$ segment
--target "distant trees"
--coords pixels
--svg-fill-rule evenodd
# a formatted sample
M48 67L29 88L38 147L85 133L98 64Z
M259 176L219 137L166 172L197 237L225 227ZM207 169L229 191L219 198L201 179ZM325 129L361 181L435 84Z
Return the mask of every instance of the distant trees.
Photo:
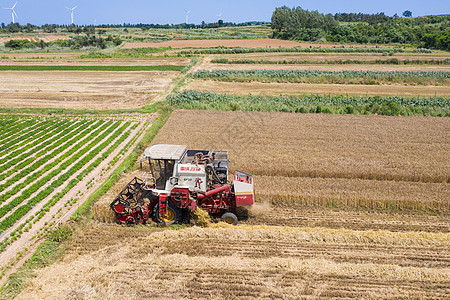
M14 39L10 40L5 43L5 47L9 48L13 50L19 50L25 48L34 48L39 47L42 49L52 46L67 47L75 50L87 47L97 47L101 49L105 49L109 46L119 46L123 41L119 38L113 38L110 34L107 38L97 37L94 35L85 35L81 36L73 36L67 40L56 40L52 42L45 43L42 39L37 42L30 41L26 39Z
M296 7L290 10L286 5L275 10L272 16L272 28L275 30L274 37L286 39L296 39L312 41L319 39L339 25L338 23L331 14L324 15L316 11L311 11L305 10L300 7Z
M275 9L272 16L273 38L312 41L322 41L367 44L365 43L380 44L398 43L405 44L411 44L432 49L450 50L450 15L419 17L414 18L410 17L404 18L386 16L384 13L371 14L353 13L341 13L333 15L325 15L315 11L304 10L300 7L291 8L283 6ZM403 15L410 16L411 11L405 11Z
M406 10L401 14L405 17L412 17L412 12L408 10Z

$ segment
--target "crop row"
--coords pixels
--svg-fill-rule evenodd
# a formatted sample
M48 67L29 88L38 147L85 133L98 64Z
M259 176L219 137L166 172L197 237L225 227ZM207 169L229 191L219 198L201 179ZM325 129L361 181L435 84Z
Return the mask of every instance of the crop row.
M99 157L87 167L68 183L66 187L59 192L54 195L41 209L15 229L7 238L0 242L0 253L4 251L8 245L12 243L16 239L20 237L23 230L27 224L30 229L32 226L31 222L35 223L42 218L49 209L53 206L63 197L74 187L88 174L112 153L116 149L117 149L130 134L133 129L137 127L137 124L134 124L130 130L126 130L116 141L114 144L113 144ZM117 137L120 131L116 131L113 136ZM102 146L107 146L106 141Z
M300 97L290 97L282 96L272 97L250 96L239 96L187 90L167 98L169 104L182 108L189 109L256 111L267 111L311 113L367 114L374 113L385 115L417 115L450 116L450 98L432 97L428 98L422 97L415 97L411 98L401 97L370 97L362 96L358 97L309 95Z
M86 144L93 139L98 134L103 131L102 137L112 131L115 127L110 127L113 121L106 123L95 131L90 133L84 140L80 141L74 146L67 142L61 146L52 153L44 157L25 170L15 176L15 180L38 168L43 164L46 165L38 171L27 177L25 181L15 186L12 190L0 195L0 203L4 202L14 195L21 191L28 185L36 180L56 166L60 164L59 168L53 171L23 191L21 195L6 205L0 208L0 217L4 216L11 209L29 197L47 183L55 176L76 160L99 141L96 140L88 145ZM55 157L58 154L66 150L66 149L70 149L49 164L48 161ZM70 158L66 161L63 161L67 158ZM114 125L118 126L118 123Z
M27 134L23 136L19 137L19 142L14 144L0 152L0 157L8 157L12 153L19 153L25 149L31 147L32 145L36 145L36 141L40 141L42 138L51 136L51 134L55 134L59 128L63 128L68 123L67 119L59 122L50 122L52 123L43 122L45 125L36 130L33 134L29 135Z
M303 82L326 83L353 83L374 84L382 82L389 83L394 82L398 82L420 84L427 84L430 82L442 85L450 84L450 72L430 71L413 72L409 71L341 71L297 70L204 70L199 70L192 75L197 79L210 79L224 81L232 81L247 82L251 81L276 82Z
M18 192L25 185L32 182L44 173L49 170L60 162L66 157L78 149L71 145L78 144L77 141L85 135L89 133L89 128L90 122L85 124L76 131L74 136L67 136L59 141L59 146L50 152L46 151L47 149L40 151L35 157L31 157L8 172L3 175L8 176L16 172L21 171L5 182L6 183L0 185L0 193L9 186L13 184L17 181L29 175L30 173L35 172L34 174L26 178L26 180L21 184L15 187L14 191ZM66 153L58 159L53 161L52 163L47 163L68 148L72 146L72 150ZM3 196L13 195L11 190L8 194L0 195L0 202L1 204L4 200ZM31 163L46 153L47 155L40 159L31 165ZM43 168L36 172L36 171L43 166ZM58 145L52 145L53 147ZM80 131L82 134L79 135Z
M22 134L21 130L24 128L33 126L39 123L34 120L29 119L27 120L19 120L10 125L11 124L5 124L3 129L0 133L1 133L0 137L0 141L2 141L7 138L8 139L14 138L18 135Z
M353 48L335 47L326 48L316 47L304 48L300 47L284 48L286 47L271 48L267 47L249 48L238 47L232 48L219 47L217 48L213 48L197 50L184 50L179 53L186 55L201 54L234 54L257 53L280 52L314 53L382 53L391 52L393 53L404 52L404 50L400 48L377 48L357 47Z
M15 128L25 121L24 120L15 118L16 119L10 118L12 119L2 119L0 122L0 140L4 139L7 135L7 134L11 134L11 130L12 131L14 132ZM28 122L32 122L31 120L27 120Z
M29 145L23 148L10 153L4 157L0 159L0 173L2 173L18 163L21 162L20 166L18 166L14 169L21 169L33 161L38 157L46 153L60 144L54 143L67 134L71 133L71 135L75 134L74 130L79 127L88 123L81 124L77 122L72 122L71 126L60 127L65 129L57 134L53 132L49 132L44 136L40 139L35 141L33 145ZM9 176L8 173L11 174L11 170L6 173L0 175L0 181Z
M35 136L38 135L42 134L42 129L54 125L54 121L45 121L47 122L42 122L37 125L36 127L31 130L27 129L29 128L23 128L27 130L21 133L24 133L22 134L18 134L13 138L8 138L8 141L3 143L0 147L0 156L2 155L12 147L16 147L16 148L28 142L32 141Z
M119 128L120 122L113 122L115 123L95 139L95 140L75 154L72 158L64 162L58 169L53 171L48 175L38 181L35 185L40 183L39 187L50 181L54 177L63 171L64 171L56 180L52 180L50 184L29 200L26 204L19 207L10 215L0 222L0 232L2 232L11 226L38 203L51 194L54 190L65 182L73 175L80 170L91 160L112 143L131 124L128 121ZM23 202L26 198L19 197L12 201L16 203L14 207ZM3 211L9 204L0 209L0 216L6 215ZM11 207L6 211L9 211L13 208ZM65 170L69 167L71 168L66 171ZM21 199L17 201L16 199Z

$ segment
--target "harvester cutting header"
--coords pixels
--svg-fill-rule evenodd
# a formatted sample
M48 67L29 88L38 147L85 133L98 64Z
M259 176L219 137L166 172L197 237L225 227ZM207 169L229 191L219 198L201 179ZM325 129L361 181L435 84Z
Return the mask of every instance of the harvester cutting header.
M148 162L149 172L144 174L143 179L135 178L127 185L110 205L111 209L116 213L116 221L130 225L145 223L148 219L152 219L156 222L170 224L181 223L189 210L195 210L197 206L206 211L211 215L221 217L222 221L232 224L237 224L238 220L236 209L254 204L253 176L244 172L236 171L232 181L228 182L228 152L213 152L206 150L188 150L186 145L175 145L157 144L145 149L144 157L141 161L141 167Z

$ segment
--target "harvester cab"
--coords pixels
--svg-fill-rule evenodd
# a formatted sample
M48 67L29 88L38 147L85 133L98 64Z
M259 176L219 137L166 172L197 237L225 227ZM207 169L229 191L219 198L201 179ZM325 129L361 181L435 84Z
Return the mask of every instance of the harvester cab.
M188 150L186 145L175 145L157 144L146 149L140 166L149 169L144 179L134 178L122 191L110 205L116 216L116 221L131 225L145 222L150 218L157 222L162 222L168 224L181 223L188 210L194 210L197 206L215 216L222 216L223 221L237 225L238 217L236 216L238 207L250 206L254 203L253 176L244 172L236 171L232 181L228 182L228 152L214 152L206 150Z

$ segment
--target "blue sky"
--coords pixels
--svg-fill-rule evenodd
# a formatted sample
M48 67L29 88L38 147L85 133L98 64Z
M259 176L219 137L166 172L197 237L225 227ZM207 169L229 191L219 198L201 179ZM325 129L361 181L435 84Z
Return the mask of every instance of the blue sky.
M228 0L224 1L208 0L193 0L189 1L175 0L150 1L129 0L125 1L111 0L18 0L16 11L19 17L18 22L22 24L30 23L35 24L70 24L70 12L64 6L72 7L78 5L75 11L75 24L100 24L143 23L176 24L183 23L185 19L184 9L192 10L189 16L189 23L216 22L218 13L222 12L221 20L234 22L254 21L270 21L271 15L275 8L284 5L291 7L300 6L305 9L314 10L325 13L348 12L357 12L370 13L383 12L389 15L400 14L405 10L411 10L415 16L450 13L450 0L431 0L425 1L409 0L375 0L371 1L351 0L323 0L309 1L275 0L271 1L259 0ZM11 23L11 14L8 10L0 9L0 22ZM0 0L0 7L12 7L17 0Z

